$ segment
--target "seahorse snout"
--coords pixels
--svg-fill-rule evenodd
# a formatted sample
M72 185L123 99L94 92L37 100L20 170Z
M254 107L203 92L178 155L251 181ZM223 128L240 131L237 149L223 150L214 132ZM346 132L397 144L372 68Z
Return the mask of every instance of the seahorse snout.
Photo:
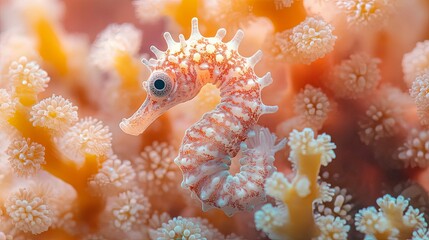
M141 134L149 127L151 123L157 119L157 118L164 112L159 110L157 111L153 110L152 105L149 99L146 99L146 100L140 107L131 117L126 119L124 118L119 125L122 131L128 134L136 136Z

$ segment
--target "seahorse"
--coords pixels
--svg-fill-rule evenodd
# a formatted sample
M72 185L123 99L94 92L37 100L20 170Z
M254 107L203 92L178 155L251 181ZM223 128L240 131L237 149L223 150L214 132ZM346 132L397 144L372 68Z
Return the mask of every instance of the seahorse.
M276 144L276 137L268 129L257 126L257 121L261 115L277 112L278 107L263 105L261 98L261 90L273 82L270 73L258 78L254 71L255 64L260 61L262 54L260 50L248 58L241 56L237 51L244 34L242 30L238 30L232 40L226 43L222 41L227 32L224 28L219 29L214 37L203 37L199 31L197 18L192 18L191 36L186 41L182 34L179 35L179 42L174 41L169 31L163 34L167 44L167 51L162 51L152 45L150 49L155 55L157 59L141 60L152 71L148 80L143 82L143 86L148 93L146 99L139 109L130 118L121 120L120 127L124 132L133 135L139 135L160 115L175 105L193 99L205 84L212 83L220 89L221 101L213 110L204 114L201 119L186 130L178 155L175 161L183 173L182 187L190 190L202 203L203 210L214 208L221 208L229 216L238 211L251 210L257 205L266 201L263 187L266 179L274 170L274 154L285 146L285 139ZM240 172L234 175L229 172L232 157L236 156L239 151L242 152Z

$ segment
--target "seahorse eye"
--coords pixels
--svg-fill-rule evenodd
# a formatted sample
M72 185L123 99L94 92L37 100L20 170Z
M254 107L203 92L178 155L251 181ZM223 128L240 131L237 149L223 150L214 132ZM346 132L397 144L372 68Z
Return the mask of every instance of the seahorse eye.
M149 84L150 94L154 96L159 98L164 97L170 93L172 89L172 85L173 85L172 81L168 75L164 73L159 72L157 73L153 73L151 77L148 82Z
M158 90L162 90L165 88L165 84L166 85L164 80L160 79L156 79L154 82L154 87Z

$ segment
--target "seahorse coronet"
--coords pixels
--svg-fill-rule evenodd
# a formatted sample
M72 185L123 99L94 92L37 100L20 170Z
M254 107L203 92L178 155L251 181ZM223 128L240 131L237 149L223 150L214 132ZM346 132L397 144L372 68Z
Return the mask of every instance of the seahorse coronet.
M159 116L173 106L193 99L205 84L210 83L218 87L221 93L221 102L211 111L204 114L200 120L186 130L178 155L175 161L183 173L182 187L189 189L194 197L199 198L202 203L203 209L220 208L229 216L238 211L251 210L257 205L266 201L264 190L265 179L276 169L274 165L274 154L286 145L284 140L276 144L276 137L268 129L256 125L260 115L277 112L277 106L268 106L262 103L261 90L272 83L271 73L268 73L261 77L255 76L254 67L262 58L262 51L257 51L252 57L243 57L237 51L245 33L239 29L229 42L223 42L226 32L224 28L219 29L214 37L205 37L200 34L197 18L192 18L191 36L186 41L182 34L179 35L179 42L174 41L170 33L165 33L164 38L167 43L167 50L162 51L153 46L149 48L157 59L141 60L152 72L149 78L143 85L148 93L145 102L130 118L124 119L120 124L121 129L128 134L139 135ZM233 175L229 172L232 158L241 150L240 171ZM166 96L151 92L155 88L159 88L161 92L167 85L171 88ZM158 81L157 86L147 86ZM156 77L161 73L168 77Z

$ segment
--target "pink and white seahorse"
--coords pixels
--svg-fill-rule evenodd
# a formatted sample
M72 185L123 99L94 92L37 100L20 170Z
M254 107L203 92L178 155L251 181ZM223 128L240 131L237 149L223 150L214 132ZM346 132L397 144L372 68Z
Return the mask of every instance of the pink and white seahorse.
M197 18L193 18L191 36L187 41L183 35L179 35L180 42L175 42L167 31L164 35L168 48L164 53L152 45L151 50L158 59L142 60L152 72L148 80L142 83L148 94L141 107L128 119L123 119L120 125L121 129L128 134L139 135L158 117L167 110L180 103L193 99L205 84L212 83L220 89L221 101L215 109L203 115L201 119L187 130L175 162L181 168L183 175L182 187L189 189L202 201L204 210L214 207L220 208L229 216L237 211L250 210L256 205L265 201L264 184L266 179L275 169L273 164L275 152L284 147L285 140L275 145L276 137L267 130L256 125L260 115L277 112L277 106L266 106L261 101L261 89L273 82L269 73L260 78L255 75L253 67L262 57L261 51L256 52L251 58L242 57L237 51L244 34L240 29L230 42L221 42L226 33L225 29L219 29L214 37L206 38L199 33ZM240 172L234 175L229 172L231 160L241 149L242 155L240 162Z

